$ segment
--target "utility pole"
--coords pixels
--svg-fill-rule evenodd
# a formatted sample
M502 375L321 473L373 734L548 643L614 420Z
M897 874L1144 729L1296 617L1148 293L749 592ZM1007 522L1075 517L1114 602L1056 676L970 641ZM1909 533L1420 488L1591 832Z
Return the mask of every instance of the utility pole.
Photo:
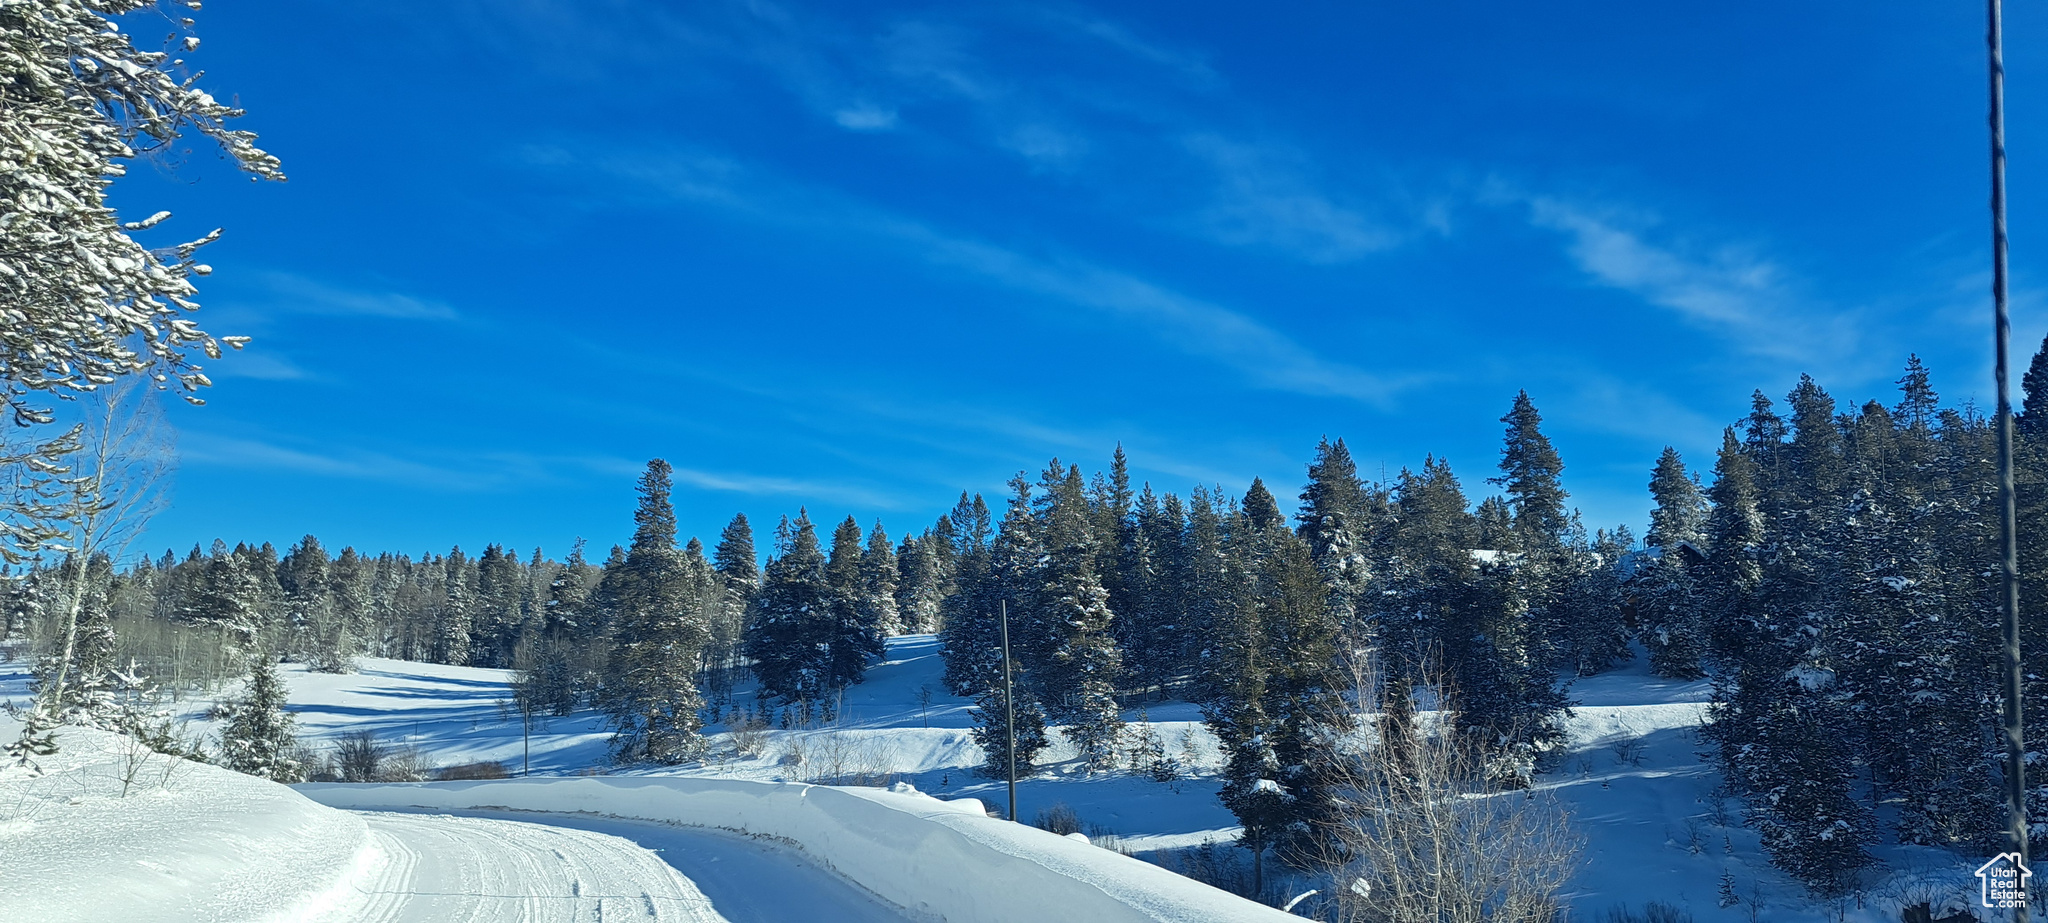
M1004 700L1006 715L1008 814L1010 820L1017 821L1015 737L1011 651L1007 620L1007 601L999 601L1000 611L999 621L1002 647Z
M2029 826L2025 806L2024 745L2021 705L2022 673L2020 639L2016 501L2013 465L2013 425L2008 382L2009 324L2004 128L2004 76L2002 54L2002 0L1988 0L1988 35L1991 153L1991 191L1997 404L1996 430L2001 512L2002 577L2005 654L2004 699L2005 776L2009 829L2009 850L2024 868L2027 859ZM2028 902L2022 899L2013 906L2014 923L2026 923L2029 915Z

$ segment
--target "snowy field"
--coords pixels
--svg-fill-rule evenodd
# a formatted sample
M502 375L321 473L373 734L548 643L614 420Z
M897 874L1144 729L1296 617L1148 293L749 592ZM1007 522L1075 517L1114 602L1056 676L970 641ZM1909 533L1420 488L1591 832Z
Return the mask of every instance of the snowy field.
M110 920L109 910L148 898L162 920L588 920L601 903L607 919L999 919L963 911L946 889L1008 894L1041 911L1052 894L1077 903L1135 881L1119 900L1148 920L1281 917L1104 850L981 816L973 799L1000 808L1004 786L979 777L967 701L944 694L934 638L894 638L887 659L845 694L834 726L733 732L725 723L710 726L712 758L681 768L616 770L605 762L606 731L591 713L538 720L525 740L502 672L371 659L354 675L321 675L286 667L301 732L317 742L366 728L443 766L497 760L516 775L529 752L533 778L494 782L301 786L304 794L206 766L152 766L119 798L124 751L113 736L77 731L42 779L7 778L0 793L0 907L34 894L43 920ZM1879 852L1887 867L1862 900L1820 905L1767 863L1736 802L1716 797L1719 780L1697 735L1710 688L1648 676L1640 657L1632 666L1575 683L1570 753L1540 781L1564 800L1586 842L1585 863L1569 894L1576 918L1595 921L1611 908L1664 900L1704 922L1897 920L1900 903L1967 901L1975 893L1975 860L1935 849L1887 847ZM1194 766L1194 777L1167 784L1127 773L1089 774L1056 743L1048 766L1019 785L1019 813L1027 820L1059 803L1071 808L1097 840L1170 866L1172 851L1233 838L1232 816L1216 801L1216 748L1191 705L1158 702L1125 717L1149 720L1168 749ZM897 792L801 785L835 773L896 784ZM24 697L19 666L0 676L0 696ZM203 700L179 705L203 732ZM930 868L975 868L982 871L929 876ZM1002 883L1046 879L1019 892Z

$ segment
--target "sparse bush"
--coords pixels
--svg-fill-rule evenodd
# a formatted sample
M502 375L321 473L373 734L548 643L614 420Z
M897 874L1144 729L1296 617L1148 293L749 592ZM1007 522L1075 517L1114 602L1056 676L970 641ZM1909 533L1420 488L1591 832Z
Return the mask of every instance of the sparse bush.
M434 777L437 767L424 749L414 743L390 748L386 751L383 769L377 782L405 782L426 781Z
M433 773L434 781L498 780L510 778L510 774L504 763L493 761L477 761L443 768Z
M1040 811L1033 820L1034 826L1062 836L1082 831L1083 827L1081 820L1073 808L1064 803L1057 803L1049 808Z
M799 752L805 768L803 780L817 784L875 787L886 787L896 781L898 774L893 761L893 746L885 737L853 733L841 728L812 734Z
M1256 881L1251 858L1234 847L1222 846L1212 841L1206 841L1198 846L1161 855L1162 866L1183 876L1262 904L1278 907L1286 901L1285 885L1275 876L1268 876L1262 887Z
M1643 906L1642 911L1634 911L1625 906L1611 907L1603 916L1604 923L1692 923L1693 918L1690 913L1674 905L1660 901L1652 901Z
M1119 834L1112 829L1089 823L1084 830L1092 845L1127 856L1135 856L1134 851L1126 845Z
M1319 820L1326 852L1316 864L1333 880L1346 883L1335 890L1336 918L1345 923L1429 919L1441 923L1554 923L1562 912L1558 897L1577 866L1583 842L1552 795L1534 790L1510 790L1512 782L1494 769L1510 751L1494 733L1459 729L1455 697L1442 681L1425 675L1420 685L1434 690L1436 714L1425 720L1388 706L1381 691L1386 688L1369 658L1351 662L1353 692L1347 697L1356 714L1334 716L1327 727L1367 727L1371 732L1333 737L1327 767L1335 808Z
M379 741L374 731L362 730L343 734L335 744L334 762L336 772L341 781L355 783L385 781L380 777L388 750Z
M739 755L749 757L758 756L764 748L769 727L767 722L752 713L736 712L729 724L729 738L734 751Z
M334 745L331 775L338 781L357 783L424 781L434 776L434 766L423 750L414 744L393 746L382 742L373 730L359 730L342 735Z

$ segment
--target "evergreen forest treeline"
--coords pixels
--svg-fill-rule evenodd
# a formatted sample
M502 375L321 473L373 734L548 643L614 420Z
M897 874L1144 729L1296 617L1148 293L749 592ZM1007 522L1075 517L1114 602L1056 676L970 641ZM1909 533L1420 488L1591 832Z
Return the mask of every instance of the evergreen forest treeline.
M748 671L785 720L830 720L839 690L857 682L892 634L939 632L948 688L977 702L990 768L1008 762L1001 716L1014 705L1019 768L1033 767L1058 733L1090 768L1172 772L1162 748L1120 720L1124 709L1166 696L1200 703L1227 756L1222 798L1244 824L1244 846L1306 856L1334 793L1323 755L1343 726L1357 657L1369 654L1396 713L1429 707L1407 693L1426 681L1455 692L1459 725L1503 746L1489 774L1522 785L1560 741L1573 678L1607 670L1642 651L1659 676L1713 681L1709 741L1775 862L1822 892L1848 887L1880 839L1972 849L1999 843L1997 512L1992 425L1972 408L1942 407L1918 358L1909 361L1895 402L1845 408L1807 377L1780 404L1757 392L1749 415L1727 429L1705 482L1667 447L1651 472L1654 513L1640 545L1626 527L1587 534L1562 484L1563 467L1526 392L1508 410L1495 494L1476 502L1446 462L1432 457L1382 483L1363 479L1342 439L1320 443L1290 512L1259 478L1240 496L1200 486L1183 496L1132 484L1121 448L1104 474L1055 460L994 502L965 492L949 515L900 540L846 518L822 534L805 510L774 525L765 557L745 516L735 516L711 546L678 536L667 463L654 460L640 480L633 541L593 563L579 546L562 562L493 545L476 555L333 554L311 535L288 547L215 544L117 569L104 557L39 566L0 584L0 639L29 639L47 654L58 607L76 599L80 627L65 707L86 722L147 682L172 691L207 687L277 657L344 672L362 655L519 670L522 704L563 714L587 704L610 716L617 759L678 763L702 755L702 723L735 707L734 688ZM2028 371L2018 430L2026 650L2043 650L2048 511L2048 349ZM997 616L1005 610L1016 663L1014 702L1004 703ZM2048 683L2029 673L2027 707L2048 715ZM2048 734L2028 738L2031 758L2048 760ZM2048 787L2035 787L2032 810L2048 814Z

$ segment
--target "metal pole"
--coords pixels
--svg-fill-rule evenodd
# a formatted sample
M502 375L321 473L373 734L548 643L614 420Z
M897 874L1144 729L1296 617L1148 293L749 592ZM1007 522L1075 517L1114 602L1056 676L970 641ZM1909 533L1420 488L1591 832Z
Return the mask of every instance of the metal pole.
M2013 429L2008 378L2009 326L2003 98L2002 0L1988 0L1988 48L1989 52L1993 274L1995 320L1996 430L2001 512L2003 619L2005 650L2004 702L2005 776L2009 829L2009 849L2024 867L2028 851L2028 825L2025 802L2024 745L2021 699L2022 672L2020 639L2016 504L2013 465ZM2027 923L2029 909L2024 899L2013 908L2014 923Z
M1008 804L1008 816L1013 822L1017 821L1015 748L1016 744L1012 682L1012 669L1011 652L1007 622L1007 600L1000 602L1000 624L1003 661L1003 682L1006 717Z

